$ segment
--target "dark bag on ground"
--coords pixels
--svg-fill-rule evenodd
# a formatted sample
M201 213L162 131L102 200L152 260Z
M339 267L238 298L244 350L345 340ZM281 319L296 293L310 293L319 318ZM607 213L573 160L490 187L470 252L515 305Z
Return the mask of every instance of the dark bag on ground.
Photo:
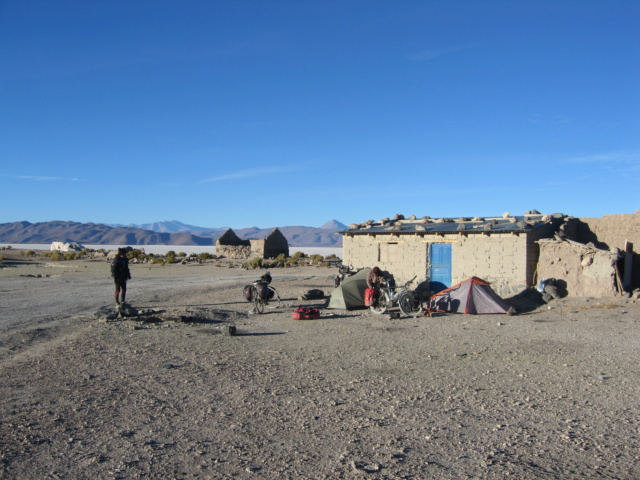
M320 313L318 309L314 308L299 307L294 310L292 314L292 318L297 320L316 319L320 319Z
M323 299L324 297L324 293L322 290L318 289L313 289L309 290L298 298L300 300L312 300Z

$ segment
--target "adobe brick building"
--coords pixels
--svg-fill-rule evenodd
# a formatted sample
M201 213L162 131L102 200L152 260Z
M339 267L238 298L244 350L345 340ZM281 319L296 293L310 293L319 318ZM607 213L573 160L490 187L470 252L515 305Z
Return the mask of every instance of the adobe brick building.
M491 282L493 289L503 297L509 297L537 284L542 278L555 278L564 282L568 296L612 296L640 288L640 256L635 252L640 244L640 210L633 214L606 215L601 218L576 218L560 214L542 215L536 212L514 217L506 214L501 218L417 219L413 216L406 220L399 214L392 220L369 221L362 224L352 224L349 229L340 232L343 236L343 261L357 268L377 266L393 275L397 283L401 284L417 275L421 290L434 292L475 276Z
M357 268L377 266L393 275L397 284L401 284L416 276L421 290L436 292L474 276L490 281L495 292L504 297L514 295L535 284L539 250L538 239L552 238L564 220L563 214L543 215L536 212L515 217L506 214L498 218L484 218L432 219L428 217L404 219L400 214L394 220L384 219L378 222L370 221L360 225L352 224L349 229L340 232L343 236L343 261Z

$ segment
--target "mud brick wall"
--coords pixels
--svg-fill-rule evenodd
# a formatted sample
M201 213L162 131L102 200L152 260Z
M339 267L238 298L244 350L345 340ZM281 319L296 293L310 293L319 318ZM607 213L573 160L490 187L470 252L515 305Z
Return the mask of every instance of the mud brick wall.
M357 235L351 236L345 235L343 239L343 262L349 264L356 268L361 268L377 266L383 270L392 274L397 284L402 284L417 275L416 282L413 287L427 279L427 257L428 245L425 238L417 235L404 235L400 236L386 235Z
M586 243L593 242L596 247L603 249L609 249L613 247L618 247L623 252L625 248L625 241L633 242L632 279L631 289L640 288L640 210L633 214L625 214L605 215L600 218L592 218L586 217L577 219L577 227L575 228L577 237L575 240L581 243Z
M502 296L508 296L513 295L525 289L530 282L528 256L531 249L526 234L478 234L476 235L462 236L452 247L453 264L452 277L452 283L455 284L473 276L479 277L491 283L492 289Z
M539 279L553 278L562 282L563 288L568 296L572 297L593 296L598 297L617 295L614 259L607 251L593 249L580 244L572 244L568 242L558 242L551 240L542 240L540 244Z
M388 234L343 236L343 260L357 268L378 266L383 270L392 273L397 283L402 284L417 274L417 283L427 282L429 273L429 243L450 243L452 247L452 285L460 282L472 276L477 276L492 283L492 287L500 296L510 296L520 292L528 286L534 285L536 268L539 254L539 246L534 242L539 238L548 235L550 230L544 229L526 234L500 234L494 233L466 235L457 233L440 235L398 235Z
M616 247L624 251L625 241L631 241L634 245L634 251L640 252L640 211L633 214L628 214L606 215L600 218L578 218L579 222L577 232L579 242L586 243L593 241L601 243L598 247L607 249L612 247Z

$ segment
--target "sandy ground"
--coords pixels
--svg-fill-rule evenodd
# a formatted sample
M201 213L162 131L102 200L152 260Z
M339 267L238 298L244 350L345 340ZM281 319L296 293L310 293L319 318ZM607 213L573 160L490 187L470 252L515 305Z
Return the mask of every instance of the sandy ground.
M298 295L317 287L331 294L333 269L302 266L270 271L284 304L261 315L249 314L250 306L241 295L242 286L261 275L224 261L201 265L133 266L128 298L141 317L111 320L113 289L106 260L47 263L40 260L13 262L5 253L0 281L0 478L15 479L352 479L640 479L640 374L637 366L640 350L640 304L631 299L564 299L518 315L439 315L432 318L380 317L366 311L322 310L321 320L294 321L290 314L297 305L321 306L321 301L298 301ZM217 334L223 325L236 325L237 336Z

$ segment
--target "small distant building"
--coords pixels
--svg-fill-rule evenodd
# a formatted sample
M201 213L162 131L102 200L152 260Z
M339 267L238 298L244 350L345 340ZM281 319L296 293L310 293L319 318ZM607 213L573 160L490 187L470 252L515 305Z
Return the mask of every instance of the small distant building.
M83 250L84 248L82 245L76 242L52 242L50 246L50 251L66 252L70 252L74 251L78 252Z
M276 228L266 237L261 239L256 239L244 240L239 238L232 229L228 229L216 240L216 254L231 258L241 259L256 258L274 258L281 254L289 257L289 246L286 237Z
M360 224L352 224L349 229L339 232L343 237L343 262L358 268L377 266L393 275L398 285L415 277L421 289L436 292L475 276L490 282L493 290L503 297L514 295L535 284L540 248L537 241L543 238L552 238L563 221L563 214L543 215L534 211L521 216L511 216L507 213L501 217L485 218L432 219L428 217L406 219L401 214L392 219L386 218L378 222L370 221Z

